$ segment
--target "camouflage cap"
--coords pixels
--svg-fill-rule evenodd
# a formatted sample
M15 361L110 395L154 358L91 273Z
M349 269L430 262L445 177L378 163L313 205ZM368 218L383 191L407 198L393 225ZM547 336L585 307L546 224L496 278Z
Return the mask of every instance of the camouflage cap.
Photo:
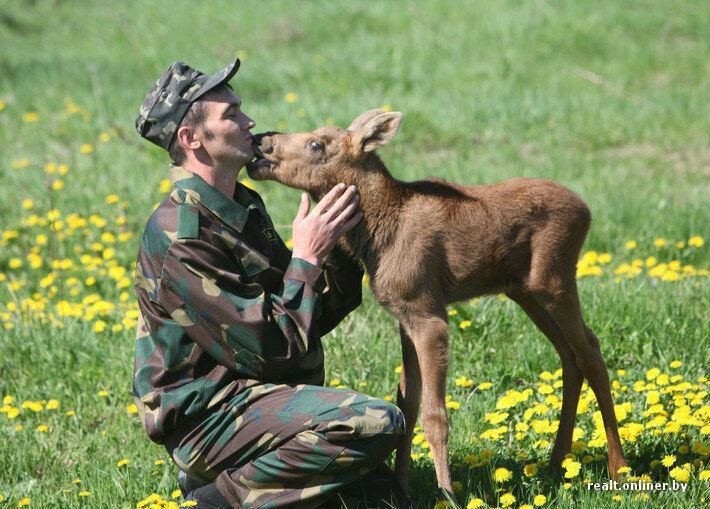
M213 75L205 74L180 61L172 64L160 77L144 99L135 123L138 133L147 140L167 150L175 135L176 130L193 102L218 85L228 82L238 71L240 64L239 58L235 60L226 67Z

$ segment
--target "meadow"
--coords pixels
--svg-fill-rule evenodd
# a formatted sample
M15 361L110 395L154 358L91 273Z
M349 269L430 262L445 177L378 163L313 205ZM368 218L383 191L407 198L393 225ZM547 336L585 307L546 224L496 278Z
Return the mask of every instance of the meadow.
M550 476L546 463L558 423L561 398L560 363L551 345L513 303L497 295L450 306L451 360L448 381L452 463L458 498L463 507L687 508L705 506L710 498L710 405L708 398L710 190L710 9L700 1L543 0L382 2L215 1L211 2L37 0L0 2L0 424L0 508L93 508L180 507L184 502L177 488L177 471L165 450L147 440L132 402L131 385L137 308L133 288L134 263L142 228L155 205L170 191L167 155L138 137L133 126L140 102L159 74L177 59L212 73L239 55L243 66L232 82L245 110L257 123L255 130L305 131L327 124L346 126L362 111L377 107L404 112L405 120L395 140L379 152L395 177L408 181L431 175L473 186L519 176L555 179L581 195L592 209L593 223L577 270L585 319L599 338L611 378L629 471L620 473L626 482L683 482L686 491L588 490L588 482L606 482L605 442L594 397L585 385L579 407L573 455L566 460L562 479ZM397 325L366 290L363 304L324 340L328 385L351 387L388 400L394 397L401 362ZM426 440L420 429L414 440L411 494L418 508L442 508ZM243 173L240 179L260 192L282 237L289 240L299 194L274 183L250 183Z

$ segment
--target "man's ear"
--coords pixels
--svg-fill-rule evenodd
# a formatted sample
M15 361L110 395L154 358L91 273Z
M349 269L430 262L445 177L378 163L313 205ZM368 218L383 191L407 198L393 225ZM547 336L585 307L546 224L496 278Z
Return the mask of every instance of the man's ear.
M373 151L388 143L394 137L398 130L403 119L403 114L399 112L385 112L375 116L365 123L358 131L353 134L353 147L360 148L364 153Z
M178 142L182 144L183 147L187 149L196 150L200 148L201 142L194 137L194 130L187 126L181 126L178 130L176 134L176 138Z

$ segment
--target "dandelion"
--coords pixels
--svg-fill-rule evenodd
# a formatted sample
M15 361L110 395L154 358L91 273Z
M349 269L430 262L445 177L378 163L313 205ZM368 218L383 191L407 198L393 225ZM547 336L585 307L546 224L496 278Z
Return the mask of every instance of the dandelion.
M467 328L471 327L472 323L470 320L464 320L459 324L459 328L463 330Z
M478 509L483 507L486 505L484 501L482 499L478 498L474 498L469 501L466 507L466 509Z
M646 375L646 379L650 381L655 380L660 374L660 370L657 368L652 368L647 371Z
M129 460L124 458L124 459L119 460L116 465L117 467L121 468L130 464L130 462Z
M42 424L42 425L37 426L36 431L40 433L44 433L48 432L49 428L47 425Z
M690 477L690 473L687 469L679 467L675 467L669 472L669 476L674 479L680 482L688 482Z
M290 92L286 94L284 98L287 103L293 103L297 101L298 99L298 95L292 92Z
M676 461L676 456L674 455L666 455L661 461L662 465L668 468L674 465Z
M86 497L90 496L90 492L88 491L82 491L78 493L79 498L80 497Z
M103 143L110 141L111 137L109 133L107 132L103 132L99 135L98 139Z
M661 248L666 246L666 240L663 238L656 238L654 241L654 246L658 248Z
M631 468L628 466L618 467L617 472L619 474L627 474L631 472Z
M703 246L704 244L704 239L700 236L695 236L691 237L688 241L688 245L692 247L699 248Z
M547 497L543 494L539 494L534 497L533 502L534 505L539 507L545 505L547 501Z
M127 413L132 415L138 413L138 409L136 405L134 403L130 403L126 408Z
M699 480L703 481L707 481L710 480L710 470L705 470L699 473Z
M6 103L4 101L0 100L0 111L3 111L5 109L6 105Z
M34 203L32 199L31 199L28 198L23 200L21 205L24 210L30 210L34 207Z
M537 464L532 463L534 464L526 464L524 467L524 474L528 477L534 477L536 474L537 476L538 468Z
M58 180L53 181L51 185L51 189L55 191L63 190L64 186L64 182L60 179L56 179Z
M500 467L502 468L498 468L494 471L493 478L495 482L500 483L506 482L512 478L512 472L505 468Z
M109 392L105 390L101 390L96 394L100 397L107 397L109 396Z
M173 499L177 499L182 497L183 495L180 489L177 489L173 491L170 496Z
M89 154L93 152L94 151L94 147L92 144L87 143L83 144L82 144L79 150L81 154Z
M182 507L193 507L197 506L197 502L193 501L185 501L179 506Z
M566 460L561 464L565 470L564 477L570 479L574 478L579 475L581 469L581 465L579 462L572 460Z
M154 461L154 465L157 466L164 465L165 463L165 461L161 459L158 459Z
M678 368L682 366L682 362L679 360L675 360L671 362L669 366L674 369Z
M41 118L37 112L27 112L22 115L22 118L23 122L28 123L32 123L37 121Z
M389 104L382 104L380 108L386 112L391 112L392 110L392 106Z
M50 399L47 403L45 408L47 409L45 410L55 410L59 408L60 404L59 400L54 399Z
M501 507L509 507L513 504L515 503L516 499L514 495L510 493L505 493L500 497L500 501Z
M111 194L111 195L106 196L105 201L108 204L114 204L118 202L119 200L119 196L115 194Z
M625 248L628 250L632 250L636 248L638 246L637 241L633 240L630 240L625 243Z

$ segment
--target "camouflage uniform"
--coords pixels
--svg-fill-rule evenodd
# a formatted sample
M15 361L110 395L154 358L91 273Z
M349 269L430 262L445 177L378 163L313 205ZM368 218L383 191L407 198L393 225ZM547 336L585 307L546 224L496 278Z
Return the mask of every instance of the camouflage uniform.
M141 314L138 326L135 361L134 397L149 438L166 446L181 469L199 480L212 481L235 508L317 507L336 491L377 467L397 445L404 432L404 417L395 405L348 390L324 388L323 349L320 338L360 303L362 269L340 253L333 252L322 270L301 259L294 258L276 232L259 195L239 183L231 200L193 173L176 166L170 170L175 189L159 205L146 224L136 265L136 290Z

